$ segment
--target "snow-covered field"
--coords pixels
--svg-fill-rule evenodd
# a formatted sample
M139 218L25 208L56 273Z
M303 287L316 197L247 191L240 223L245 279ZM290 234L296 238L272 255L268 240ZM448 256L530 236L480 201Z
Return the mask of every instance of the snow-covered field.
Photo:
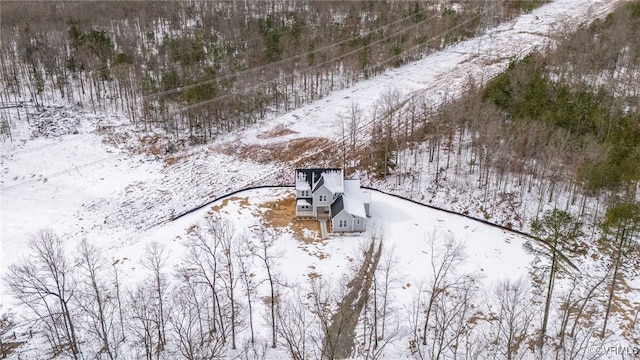
M414 95L428 99L434 105L464 92L467 81L484 82L505 68L510 60L521 57L537 48L544 48L556 37L594 19L603 17L622 1L587 0L557 0L511 22L502 25L477 38L466 41L401 68L392 70L281 116L275 116L253 127L221 137L213 144L190 149L170 161L154 155L130 153L126 148L139 143L137 138L146 135L124 124L126 120L114 114L91 114L53 100L56 105L47 108L49 115L74 119L67 129L57 130L34 137L32 128L23 121L12 119L14 141L0 142L1 156L0 275L6 272L6 267L25 254L28 239L39 229L50 228L72 246L85 238L104 249L104 257L116 259L126 257L131 259L131 268L137 267L135 257L148 242L155 240L169 243L202 217L206 208L175 221L170 221L175 216L230 192L251 185L291 183L292 175L287 164L259 161L246 156L235 156L228 148L285 144L293 140L315 137L336 141L342 138L341 116L353 102L366 111L389 90L398 90L403 96ZM450 233L466 242L467 263L464 270L484 274L487 284L506 275L514 279L524 273L529 259L522 251L522 239L466 219L442 214L375 193L372 219L385 231L385 248L393 248L403 259L399 272L408 283L417 283L424 268L423 248L430 233ZM327 277L339 275L347 257L353 257L359 237L333 237L325 243L305 245L329 255L323 259L300 255L300 244L292 239L282 240L283 259L297 259L301 261L287 261L287 270L293 278L305 275L312 264ZM283 190L264 191L246 194L253 205ZM12 303L0 281L0 304L10 308ZM289 130L285 135L266 138L260 135L281 127ZM446 197L435 197L433 205L449 208ZM236 219L251 219L250 210L244 208ZM105 125L115 125L113 132L98 131ZM114 142L114 135L128 135ZM180 241L173 241L177 251L181 246ZM408 300L410 296L398 295L398 299Z
M385 250L393 251L398 259L396 272L401 284L418 284L424 281L429 270L428 264L430 255L429 240L434 236L441 240L447 236L453 236L465 245L466 260L463 268L457 270L464 273L482 274L483 282L487 285L496 279L509 278L516 279L525 275L532 257L524 252L522 245L527 238L456 215L445 213L392 196L372 191L371 217L367 221L367 232L346 235L330 234L329 239L306 242L298 239L291 231L285 231L274 252L281 254L278 261L284 276L296 282L303 282L304 277L308 275L311 267L324 277L339 277L347 267L347 263L355 258L360 246L374 234L383 238ZM231 220L238 232L251 231L265 218L266 204L286 198L296 197L293 189L273 187L243 191L216 202L184 217L146 232L143 239L169 243L177 238L185 236L188 228L203 221L212 208L220 215ZM140 244L118 249L116 258L128 257L136 264L136 257L129 254L139 254ZM171 252L178 255L184 244L176 240Z
M272 271L287 290L281 286L279 292L287 293L294 288L305 294L310 292L309 279L325 279L336 292L329 297L337 296L341 292L340 285L350 280L354 268L362 257L362 250L374 235L383 239L383 263L388 256L394 258L391 263L388 303L389 312L395 313L389 320L389 329L399 332L387 346L386 354L392 358L407 358L411 331L408 324L412 308L418 306L414 302L425 289L433 275L430 261L434 255L437 263L444 250L443 244L447 238L453 238L464 246L464 263L451 269L454 274L475 276L481 289L490 289L500 280L516 280L527 276L527 269L532 257L524 252L522 245L526 239L466 218L442 212L374 191L372 195L371 216L368 220L368 230L361 234L332 235L326 240L304 241L289 228L277 228L280 234L270 251L276 255ZM269 205L295 196L293 189L276 187L243 191L213 203L180 219L138 232L138 242L120 245L108 250L112 245L106 240L100 246L105 249L103 256L107 257L121 268L122 281L132 287L151 273L142 266L145 246L152 242L163 245L170 257L163 271L169 277L188 266L184 260L189 238L188 230L195 224L204 224L207 217L214 213L222 219L229 219L237 239L245 235L251 238L261 222L269 221ZM254 306L256 322L256 338L268 343L270 331L264 315L268 313L268 305L257 300ZM254 282L259 283L255 299L268 298L269 290L264 269L254 261L252 271L256 273ZM288 356L283 346L268 352L270 358L284 358ZM246 342L250 336L244 318L244 329L238 336L240 344ZM20 354L37 358L37 350L27 346ZM479 304L474 311L488 312L489 308ZM240 303L246 304L242 296L238 296ZM319 235L311 233L310 238ZM309 351L317 351L310 346ZM306 302L303 296L300 301Z
M430 266L431 256L435 255L437 263L444 250L443 245L448 237L452 237L464 246L464 263L455 269L455 274L468 274L477 277L481 289L491 289L497 281L525 279L532 256L526 253L522 246L526 238L455 215L447 214L388 195L373 191L370 217L367 231L361 234L331 235L328 240L302 241L289 229L284 228L272 251L277 257L274 270L281 282L310 292L309 278L321 278L330 282L337 294L344 290L339 286L350 280L352 268L362 257L362 250L374 235L383 239L383 257L392 256L390 293L388 306L397 312L390 324L400 320L400 335L387 347L390 358L406 358L410 332L408 325L410 309L416 305L412 303L433 276ZM175 221L146 232L139 244L116 250L116 258L130 258L132 268L140 268L141 243L155 241L168 245L175 266L180 266L180 258L186 249L186 229L197 223L202 223L212 210L222 218L231 220L237 234L248 233L250 237L261 221L269 220L267 204L276 203L280 200L295 197L294 190L286 188L266 188L240 192ZM265 280L266 274L256 265L257 282L262 282L258 289L257 298L268 297L269 289ZM268 323L260 319L257 334L266 341L269 333ZM288 357L281 346L269 356L276 358ZM262 302L256 310L256 314L268 314L268 307ZM489 311L485 307L478 304L478 311ZM430 244L430 240L436 240L433 249ZM246 340L248 331L242 333Z

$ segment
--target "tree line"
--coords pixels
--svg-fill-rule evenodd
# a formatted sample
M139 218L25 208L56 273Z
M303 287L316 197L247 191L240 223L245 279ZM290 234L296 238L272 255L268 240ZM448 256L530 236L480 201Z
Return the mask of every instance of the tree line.
M102 249L83 239L76 252L71 252L64 240L51 230L40 230L29 242L29 257L10 266L4 280L12 294L30 312L29 327L46 340L49 350L41 354L76 359L165 359L169 358L202 359L218 358L228 353L238 358L255 358L249 351L259 351L263 338L259 342L253 330L257 321L265 315L256 311L258 302L270 303L268 318L275 330L276 310L281 283L275 268L276 255L272 246L278 234L264 226L250 234L237 232L228 220L210 218L205 223L189 228L182 259L176 267L167 266L172 255L164 244L153 242L145 246L138 264L143 275L137 283L125 278L123 267L130 264L127 258L110 261L101 255ZM257 287L268 282L269 296L261 298ZM274 331L271 346L276 347L277 339ZM266 278L258 277L257 273L266 274ZM248 335L238 339L240 332Z

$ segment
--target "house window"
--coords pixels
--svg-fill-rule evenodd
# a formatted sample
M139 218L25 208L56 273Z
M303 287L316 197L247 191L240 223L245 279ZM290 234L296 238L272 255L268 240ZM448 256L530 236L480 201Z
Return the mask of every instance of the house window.
M360 223L360 219L357 219L356 222L359 226Z
M322 201L323 202L327 200L327 196L325 195L320 195L319 197L319 201Z
M342 228L346 228L347 226L347 220L339 220L339 225L338 227Z
M307 190L303 191L302 192L302 197L308 197L309 195L309 191L305 191Z

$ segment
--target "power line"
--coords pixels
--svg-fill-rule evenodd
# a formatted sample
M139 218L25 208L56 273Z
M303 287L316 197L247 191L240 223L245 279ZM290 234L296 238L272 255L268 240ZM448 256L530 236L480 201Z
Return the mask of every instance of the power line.
M401 111L411 100L430 90L428 89L414 91L414 92L396 102L392 108L384 110L387 111L381 116L386 116L390 113L394 113L399 110ZM291 161L290 164L294 164L301 161L304 159L324 152L328 149L346 141L349 135L345 134L342 137L334 141L329 145L317 148L314 152L300 156L296 159ZM268 179L275 176L280 176L285 169L276 169L260 176L260 179ZM358 124L358 131L366 131L377 119L373 118L368 121L365 121ZM419 113L424 116L426 112L430 111L427 109L423 108ZM466 70L462 69L453 70L453 73L459 73ZM259 179L257 179L247 184L251 185L260 181ZM445 34L449 31L453 31L455 27L439 35ZM367 140L361 139L360 144ZM451 72L446 76L451 76L452 72ZM358 144L359 147L363 145Z
M396 36L401 33L403 33L441 15L437 14L413 25L398 31L392 34L368 44L357 48L348 52L327 60L314 66L303 70L306 72L315 70L326 64L349 56L357 53L362 50ZM229 98L240 94L228 93L230 94L221 95L201 102L183 107L168 114L167 117L171 117L189 110L221 100ZM265 85L261 83L244 89L245 94L249 91ZM205 83L212 82L211 80L198 84L190 85L193 86L199 86ZM285 79L291 79L296 73L292 73ZM432 40L442 35L439 35L428 40ZM443 34L450 32L446 31ZM175 92L177 90L170 90ZM478 15L473 16L477 17Z
M428 91L428 89L422 89L409 94L405 99L401 99L390 109L385 109L385 114L382 116L386 116L389 114L403 109L409 102ZM318 148L313 152L295 159L296 162L301 160L324 152L334 146L332 142L332 144ZM377 119L373 118L368 121L357 125L357 132L362 132L368 130ZM432 37L432 39L437 38L465 24L462 23L436 36ZM336 141L338 143L343 143L348 140L348 135L346 134ZM276 170L262 177L264 179L275 174L281 170ZM465 23L470 21L473 19L468 19ZM396 130L402 130L401 128ZM483 15L480 14L476 16Z
M213 79L207 80L173 89L158 92L150 94L144 95L143 98L152 98L171 94L197 87L202 85L225 80L243 75L257 72L273 66L281 65L285 63L296 59L300 59L311 54L323 51L333 47L336 47L358 38L359 34L339 41L335 43L329 44L316 49L305 52L294 56L256 67L255 67L238 72ZM424 13L427 9L423 10L405 17L388 24L386 24L368 32L375 32L383 30L413 17L417 14ZM429 19L439 16L439 13L430 18Z
M337 144L343 143L349 140L348 135L344 134L342 137L332 142L328 145L317 148L313 152L305 154L290 162L293 163L303 161L306 159L325 152L333 147ZM417 98L420 95L425 93L428 89L423 89L414 92L396 102L392 108L388 109L384 109L385 113L381 116L388 116L388 114L401 110L413 99ZM377 119L373 117L368 121L359 123L357 127L357 132L363 132L369 129ZM459 24L431 38L430 40L438 38L460 27L473 20L473 18L466 21L462 24ZM281 169L277 169L264 175L260 178L265 179L277 175L283 171ZM398 33L393 34L389 36L392 37ZM414 27L406 28L405 31L409 29ZM363 137L361 142L365 141ZM357 145L361 147L362 143ZM202 104L193 104L196 105L204 105ZM359 51L358 49L353 52ZM208 104L211 101L207 101ZM383 41L384 39L379 40Z

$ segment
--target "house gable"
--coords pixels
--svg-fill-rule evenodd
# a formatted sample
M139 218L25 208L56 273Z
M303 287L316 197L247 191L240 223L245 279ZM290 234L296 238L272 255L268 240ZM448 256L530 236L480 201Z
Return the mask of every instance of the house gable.
M314 194L320 187L324 186L324 176L321 176L319 180L315 183L313 190Z
M323 185L330 191L334 194L339 194L344 192L344 181L342 169L338 171L334 170L330 170L323 173L322 176Z
M333 193L323 185L313 191L313 198L312 202L314 206L319 206L323 205L328 206L332 204L333 200Z
M354 226L354 219L347 213L343 211L336 217L332 218L331 222L332 228L332 232L350 232L354 231L353 224Z
M331 207L331 218L332 228L334 232L343 232L364 231L366 226L366 219L362 205L349 199L346 195L340 195L334 202ZM358 209L357 204L362 208L360 211L349 211L350 207L355 207Z
M354 220L353 216L346 211L343 206L343 198L339 197L332 205L331 217L332 231L335 232L349 232L353 231L353 226Z

